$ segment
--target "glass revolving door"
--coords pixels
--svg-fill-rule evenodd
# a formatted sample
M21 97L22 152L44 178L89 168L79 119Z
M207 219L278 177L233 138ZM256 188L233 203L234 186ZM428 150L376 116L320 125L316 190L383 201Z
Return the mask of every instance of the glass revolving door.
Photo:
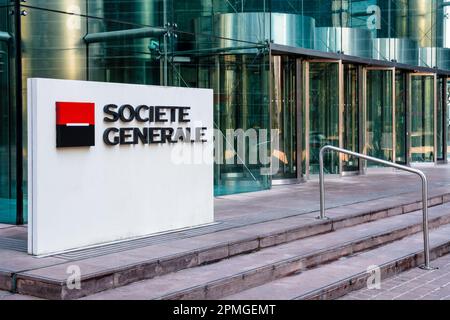
M411 103L410 108L410 158L412 162L434 162L437 160L436 147L436 106L437 102L436 95L436 76L433 74L410 74L410 99Z
M6 42L0 41L0 223L9 223L16 224L15 170L14 166L15 162L15 151L13 119L13 111L11 107L10 94L10 86L11 80L9 76L9 67L8 46Z
M309 88L307 95L306 113L308 118L306 121L308 127L306 131L307 151L307 161L310 174L319 174L319 153L321 148L326 145L332 145L338 147L342 145L341 129L343 97L341 90L342 86L342 63L339 61L334 62L324 61L310 61L307 65L307 80ZM324 158L324 167L325 173L332 174L337 174L342 172L341 167L340 155L335 152L327 152Z
M354 152L359 152L359 135L360 127L359 129L360 103L360 89L361 91L359 80L360 75L358 66L351 64L344 64L344 99L343 122L343 143L344 149L350 150ZM342 167L343 173L358 173L360 168L359 165L359 159L351 156L343 155L343 165Z
M274 185L275 184L297 181L299 168L298 161L299 151L298 134L297 134L300 110L297 110L297 98L298 94L297 90L300 90L300 86L297 86L299 75L299 70L298 65L302 62L293 57L276 55L272 57L272 84L271 93L272 97L271 102L271 117L272 135L276 135L272 139L272 161L276 161L278 170L276 174L272 177Z
M366 90L366 97L365 116L366 124L365 151L367 155L392 162L395 158L395 109L394 105L395 89L394 82L395 73L394 69L367 68L365 72ZM368 162L367 164L369 167L378 166L376 163Z

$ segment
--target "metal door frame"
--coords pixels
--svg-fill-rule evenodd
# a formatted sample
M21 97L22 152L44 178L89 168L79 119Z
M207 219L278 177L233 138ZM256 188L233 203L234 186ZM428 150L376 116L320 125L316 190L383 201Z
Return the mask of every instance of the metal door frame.
M310 145L309 141L310 135L310 74L310 63L338 63L338 99L339 103L338 114L338 127L339 147L343 148L343 118L344 102L343 81L344 83L343 74L343 60L317 59L309 59L304 61L304 96L305 98L304 103L305 133L305 144L304 148L305 154L305 179L310 180ZM344 175L342 171L343 165L343 156L341 153L338 158L339 160L339 175Z
M340 148L344 148L344 142L343 138L344 134L344 121L345 99L344 66L345 64L349 64L354 65L357 69L358 94L358 107L357 105L358 113L358 152L362 152L360 151L363 150L364 133L363 116L363 106L365 97L364 74L364 69L363 65L359 65L348 61L342 60L342 83L341 87L342 95L342 110L340 110L340 114L342 119L342 133L341 131L342 140ZM340 176L346 176L359 175L364 174L363 166L361 160L362 159L358 159L358 170L352 171L343 171L343 160L344 154L340 154L342 157L342 164L340 167ZM341 156L340 159L341 162Z
M362 105L363 107L362 114L363 124L364 130L362 135L363 139L362 144L363 145L362 154L367 155L367 97L367 71L392 71L392 102L391 100L392 106L392 156L393 162L396 162L396 67L390 67L389 68L383 67L363 67L363 85L364 97ZM361 172L366 173L368 169L367 165L367 161L363 160L361 165Z
M447 154L448 150L447 141L448 130L447 125L448 110L447 109L447 84L450 78L448 76L442 75L437 77L439 78L437 79L441 78L443 82L443 86L441 91L437 93L441 96L442 108L442 123L440 124L442 127L442 136L443 136L442 140L442 145L443 159L438 159L437 162L439 164L446 164L448 163ZM436 114L437 112L438 107L436 104Z
M412 77L421 76L432 76L434 80L434 92L433 113L434 117L433 121L434 129L434 142L433 140L434 146L433 158L435 166L438 162L437 157L437 96L438 92L437 91L437 73L416 72L418 73L409 73L407 76L407 88L408 92L407 115L408 119L407 120L407 141L408 139L407 146L408 146L407 153L407 164L410 165L415 163L417 164L421 162L412 162L411 143L411 122L412 100L410 97L412 93L411 87L412 83Z

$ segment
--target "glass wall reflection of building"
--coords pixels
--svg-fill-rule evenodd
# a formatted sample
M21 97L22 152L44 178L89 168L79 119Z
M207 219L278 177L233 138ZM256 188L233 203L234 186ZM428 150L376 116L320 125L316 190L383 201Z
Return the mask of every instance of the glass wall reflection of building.
M408 165L418 162L443 163L448 157L450 140L449 125L450 26L449 22L450 6L443 0L168 0L0 0L0 223L26 223L27 185L26 78L36 77L205 88L214 89L214 124L220 133L216 138L215 194L219 195L268 189L271 185L304 181L318 172L318 154L321 147L329 144ZM326 154L325 171L330 174L353 174L371 170L372 164L364 164L351 157Z

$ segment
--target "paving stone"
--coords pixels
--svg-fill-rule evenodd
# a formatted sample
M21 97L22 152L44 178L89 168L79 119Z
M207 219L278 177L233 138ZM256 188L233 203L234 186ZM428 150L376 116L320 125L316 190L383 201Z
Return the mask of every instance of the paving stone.
M20 272L25 270L29 270L36 269L59 264L66 262L66 260L58 258L52 257L38 258L27 254L23 252L16 251L10 250L0 249L0 270L3 270L11 272Z
M404 283L409 281L409 285L399 285L394 289L383 292L375 296L380 299L391 299L393 294L397 295L393 298L397 300L438 300L450 297L450 286L449 284L450 266L448 262L450 258L450 254L433 261L433 265L441 265L439 269L430 272L419 269L414 269L410 271L402 273L390 279L390 283ZM343 297L343 299L348 300L356 299L361 293L357 291Z

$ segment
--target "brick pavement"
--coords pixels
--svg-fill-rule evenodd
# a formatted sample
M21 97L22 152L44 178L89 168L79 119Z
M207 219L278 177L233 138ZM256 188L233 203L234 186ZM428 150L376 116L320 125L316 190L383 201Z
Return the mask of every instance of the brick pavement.
M437 270L427 271L419 268L415 268L388 279L382 281L381 285L381 289L369 289L365 288L351 293L339 299L342 300L450 300L450 254L433 261L432 265L439 268Z

